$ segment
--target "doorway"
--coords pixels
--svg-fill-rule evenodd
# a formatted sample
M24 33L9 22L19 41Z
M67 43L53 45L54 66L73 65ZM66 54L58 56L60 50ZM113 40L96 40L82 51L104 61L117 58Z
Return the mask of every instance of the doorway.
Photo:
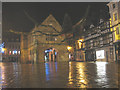
M54 48L48 48L50 49L46 49L45 52L45 62L50 62L48 61L56 62L57 60L57 50Z

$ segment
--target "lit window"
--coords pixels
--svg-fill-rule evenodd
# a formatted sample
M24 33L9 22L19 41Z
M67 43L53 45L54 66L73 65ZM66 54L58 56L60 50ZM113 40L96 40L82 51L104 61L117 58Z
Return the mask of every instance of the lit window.
M16 49L15 51L14 51L16 55L17 53Z
M96 58L99 59L104 59L105 58L104 55L104 50L98 50L100 51L96 51Z
M20 54L20 51L18 51L18 54Z
M17 54L17 51L15 50L14 49L13 54Z
M117 13L115 13L113 17L113 20L116 21L117 19Z
M78 40L79 48L80 50L82 47L82 41L84 40Z
M11 55L11 53L13 52L9 51L9 55Z
M119 34L119 28L117 26L116 30L116 34Z
M13 53L14 55L14 50Z

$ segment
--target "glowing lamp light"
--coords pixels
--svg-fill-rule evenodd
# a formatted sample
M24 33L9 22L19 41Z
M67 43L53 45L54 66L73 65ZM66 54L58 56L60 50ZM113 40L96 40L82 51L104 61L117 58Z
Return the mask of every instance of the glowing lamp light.
M4 53L6 49L4 48L2 48L2 53Z
M17 54L17 51L15 50L14 49L13 54Z
M81 42L84 40L81 39L77 41Z
M11 51L9 51L9 55L11 55Z
M55 52L55 55L57 55L57 52Z
M53 51L51 49L49 50L45 50L45 53Z
M71 59L71 54L69 54L69 59Z
M14 55L14 50L13 53Z
M79 39L81 40L78 40L79 48L82 48L82 43L83 39Z
M47 50L45 50L45 53L47 53Z
M4 43L3 43L1 44L0 45L0 53L4 53L5 49L6 48L2 48L4 47Z
M20 54L20 51L17 52Z
M15 53L13 54L17 54L17 51L16 50L12 51Z
M70 50L73 48L71 46L67 46L67 49Z

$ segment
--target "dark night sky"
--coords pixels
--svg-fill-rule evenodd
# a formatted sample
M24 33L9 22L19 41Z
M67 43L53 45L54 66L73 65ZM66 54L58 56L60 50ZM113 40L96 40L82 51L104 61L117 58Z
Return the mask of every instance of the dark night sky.
M8 29L13 29L17 31L30 31L34 26L34 24L28 19L24 13L24 10L28 12L30 16L31 16L39 23L41 23L49 14L53 14L53 15L58 21L61 25L62 25L65 13L68 13L72 20L73 26L76 23L83 17L87 7L89 5L91 6L89 14L89 19L90 17L91 22L96 23L96 20L100 17L105 17L103 18L108 19L109 16L108 11L107 3L81 3L83 2L73 3L68 2L66 3L58 3L48 2L50 3L44 2L46 3L38 2L39 3L34 2L30 3L26 2L27 3L23 2L24 3L18 2L15 3L11 2L4 2L3 5L3 32L10 30Z

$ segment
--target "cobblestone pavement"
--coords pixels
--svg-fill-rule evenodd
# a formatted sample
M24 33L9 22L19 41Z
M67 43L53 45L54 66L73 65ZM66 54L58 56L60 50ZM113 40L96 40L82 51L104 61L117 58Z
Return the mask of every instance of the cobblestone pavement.
M120 70L118 70L118 66L120 69L120 67L118 64L118 63L97 62L58 62L52 62L50 63L31 64L26 64L8 63L0 63L0 88L118 88L119 81L118 78L120 78Z

